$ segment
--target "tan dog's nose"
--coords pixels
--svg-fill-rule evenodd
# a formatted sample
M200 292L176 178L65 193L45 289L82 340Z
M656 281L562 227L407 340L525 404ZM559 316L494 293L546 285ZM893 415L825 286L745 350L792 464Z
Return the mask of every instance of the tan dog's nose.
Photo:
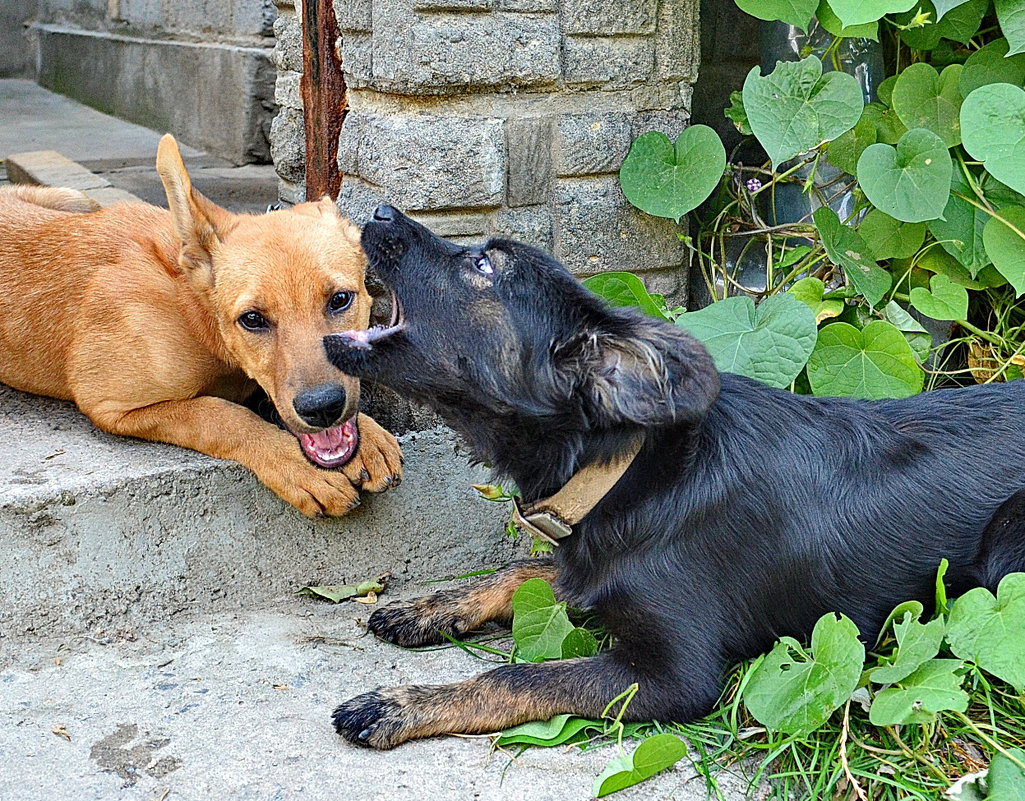
M303 391L296 395L293 401L293 407L300 418L309 425L324 428L334 425L345 411L347 397L345 389L341 386L336 384L322 384Z

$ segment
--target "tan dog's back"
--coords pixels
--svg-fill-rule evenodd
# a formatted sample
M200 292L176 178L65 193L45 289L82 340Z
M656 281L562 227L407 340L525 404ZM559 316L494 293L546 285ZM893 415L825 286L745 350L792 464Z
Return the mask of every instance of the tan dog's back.
M66 399L72 399L66 368L75 328L76 309L80 308L96 274L124 262L124 243L131 242L141 248L146 241L150 256L159 254L172 270L177 258L177 245L168 211L144 204L123 205L102 209L85 195L74 190L31 186L0 187L0 326L0 346L6 354L0 361L0 382L24 391ZM143 259L135 263L142 269L154 269ZM121 239L111 238L111 230L117 230Z

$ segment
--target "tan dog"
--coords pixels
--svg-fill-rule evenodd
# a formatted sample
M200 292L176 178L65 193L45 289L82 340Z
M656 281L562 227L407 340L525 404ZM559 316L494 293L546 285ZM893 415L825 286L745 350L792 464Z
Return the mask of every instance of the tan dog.
M359 246L359 233L328 199L262 215L236 215L218 207L193 189L174 140L169 134L160 141L156 164L167 194L170 212L145 204L122 204L98 211L91 199L73 190L20 186L0 188L0 382L28 392L72 400L101 430L175 444L246 465L275 493L307 515L340 515L359 504L358 487L377 492L399 483L402 457L394 437L358 410L359 380L342 375L327 360L321 338L328 333L367 327L371 301L364 285L365 256ZM241 405L258 385L265 390L291 435Z

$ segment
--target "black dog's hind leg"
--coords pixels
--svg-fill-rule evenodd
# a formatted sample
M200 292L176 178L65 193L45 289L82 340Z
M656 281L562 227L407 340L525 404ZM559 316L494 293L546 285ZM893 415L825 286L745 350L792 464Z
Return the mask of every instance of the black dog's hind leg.
M995 594L1000 581L1008 573L1025 571L1025 489L1019 491L1002 504L990 521L983 535L979 564L981 573L979 583Z
M599 719L608 704L636 682L639 689L625 710L624 721L667 720L686 722L707 713L718 698L718 666L696 659L699 670L694 676L671 676L669 671L641 673L626 652L614 649L593 657L543 663L507 665L468 680L446 685L414 685L378 689L343 702L332 715L337 733L356 744L385 750L408 740L448 733L490 733L528 721L545 720L564 712Z
M474 631L490 620L507 625L512 619L512 595L529 578L543 578L551 584L555 582L557 570L552 559L543 558L517 561L473 582L470 586L451 589L411 601L399 601L375 611L367 622L370 631L384 640L407 647L411 647L443 643L445 634L456 637Z

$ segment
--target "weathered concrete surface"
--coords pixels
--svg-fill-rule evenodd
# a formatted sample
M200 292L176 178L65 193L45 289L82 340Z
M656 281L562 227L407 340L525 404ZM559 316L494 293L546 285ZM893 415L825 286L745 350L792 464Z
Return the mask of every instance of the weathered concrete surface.
M106 181L119 190L130 193L147 202L166 207L165 192L154 167L158 140L165 131L155 131L102 113L27 80L0 80L0 158L28 151L55 151L91 171L99 181ZM195 186L212 200L235 211L261 213L278 198L275 173L272 165L247 165L237 168L229 162L178 142ZM46 179L45 183L67 185L61 176Z
M339 520L310 520L282 502L241 466L171 446L115 437L99 431L70 404L34 397L0 386L0 617L0 633L42 635L120 625L134 625L191 611L231 609L290 593L305 585L350 583L390 571L398 581L451 575L509 560L514 550L502 533L509 510L478 499L470 484L487 479L484 470L468 467L466 455L444 428L403 436L408 481L384 496L366 495L360 509Z
M492 752L488 738L440 738L410 743L389 752L373 752L348 745L330 729L329 714L339 701L382 684L444 682L477 674L489 665L456 649L425 652L405 651L364 636L359 622L370 610L352 602L334 606L303 599L290 599L262 609L190 616L187 620L83 637L0 643L0 798L12 801L69 801L233 799L270 800L349 798L397 801L498 801L577 801L590 797L591 782L617 752L613 746L582 754L576 749L532 749L512 761L510 753ZM623 801L655 799L694 801L707 798L705 786L686 760L668 772L615 796ZM720 781L728 799L743 799L746 783L740 776L726 776Z

